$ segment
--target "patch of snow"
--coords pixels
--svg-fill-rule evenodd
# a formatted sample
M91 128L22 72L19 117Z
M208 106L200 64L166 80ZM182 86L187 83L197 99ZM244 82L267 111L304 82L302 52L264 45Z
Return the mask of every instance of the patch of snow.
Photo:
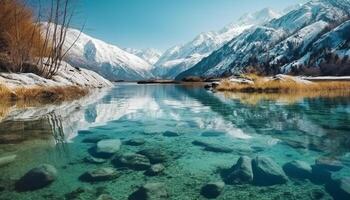
M32 73L0 73L0 84L3 84L10 88L23 87L30 87L41 86L45 87L68 86L77 86L93 88L109 87L113 86L113 84L93 71L81 68L75 68L67 63L63 62L57 74L52 77L52 79L47 79Z

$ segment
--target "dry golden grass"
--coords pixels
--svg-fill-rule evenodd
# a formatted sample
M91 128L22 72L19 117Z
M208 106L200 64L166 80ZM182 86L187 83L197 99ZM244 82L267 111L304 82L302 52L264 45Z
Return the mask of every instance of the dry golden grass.
M331 91L323 92L325 91L305 92L300 92L278 93L253 93L231 92L224 92L224 96L231 99L236 99L241 101L242 103L247 104L255 105L264 100L280 102L280 103L293 104L307 98L310 99L323 97L322 98L348 97L350 97L350 91L348 90L343 91L341 90L333 90L335 91Z
M57 87L36 87L26 88L22 87L11 90L5 86L0 84L0 100L5 102L6 101L15 101L28 102L49 103L53 103L71 100L77 99L82 97L88 94L88 89L75 86Z
M57 104L62 102L67 101L78 99L88 94L89 90L87 88L83 88L74 86L58 87L41 87L23 88L19 88L11 90L5 86L0 84L0 119L7 115L11 109L11 107L15 106L18 108L35 107L47 104Z
M314 93L317 91L324 92L337 90L348 91L350 90L350 81L321 81L309 83L309 84L301 82L296 81L292 79L278 80L269 80L263 77L255 77L249 79L254 81L254 84L248 84L234 83L227 80L223 80L216 89L219 91L245 92L271 93L292 93L290 92Z

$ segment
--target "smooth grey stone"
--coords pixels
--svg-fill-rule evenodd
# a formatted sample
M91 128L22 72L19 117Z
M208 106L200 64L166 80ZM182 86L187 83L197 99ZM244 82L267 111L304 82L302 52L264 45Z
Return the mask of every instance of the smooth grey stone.
M147 183L141 187L135 192L129 196L129 200L162 200L169 199L169 196L166 188L164 184L162 183Z
M97 164L101 164L107 162L107 160L105 159L100 158L96 158L92 156L88 156L84 158L84 161L88 163Z
M163 136L168 137L176 137L181 136L181 134L177 132L167 131L163 133Z
M238 160L236 164L233 166L231 168L227 176L226 178L225 176L225 182L231 184L240 184L251 183L253 180L252 160L252 159L247 156L241 156Z
M132 138L134 139L130 139L124 142L124 144L132 146L139 146L145 144L146 141L144 139L140 138Z
M165 152L160 148L148 148L150 149L145 149L138 152L138 153L143 155L147 157L150 161L153 164L165 162L167 160L167 156Z
M145 173L146 175L153 176L157 175L162 173L165 169L164 165L160 164L155 164L151 166Z
M151 165L150 161L146 156L139 154L132 154L128 153L130 154L125 154L119 157L114 159L113 162L116 166L121 167L127 167L131 169L138 170L147 170Z
M211 199L217 198L220 195L224 188L225 187L225 183L221 181L217 181L219 182L212 182L208 183L201 188L201 194L205 197Z
M116 199L111 196L107 194L103 194L99 196L96 200L114 200Z
M95 182L112 180L119 177L119 175L117 171L113 168L108 167L104 168L100 168L84 173L80 178L80 180L88 182Z
M6 166L7 165L15 161L17 157L17 155L12 155L8 156L0 157L0 167Z
M96 153L101 155L110 156L114 155L116 153L120 150L121 145L121 141L118 139L109 139L107 140L103 140L99 141L96 145Z
M32 169L26 173L23 177L21 177L19 181L16 182L16 190L19 191L30 191L40 189L50 184L57 179L57 171L55 167L51 165L47 164L43 164L33 169Z
M278 184L282 184L287 183L288 179L281 167L270 158L269 157L257 156L252 162L253 175L254 179L253 180L256 185L267 186L275 185Z

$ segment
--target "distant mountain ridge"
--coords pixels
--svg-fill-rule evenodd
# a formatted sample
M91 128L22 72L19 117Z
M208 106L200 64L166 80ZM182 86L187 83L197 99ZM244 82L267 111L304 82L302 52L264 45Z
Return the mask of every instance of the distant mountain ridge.
M256 25L263 24L271 20L280 16L281 14L268 8L259 11L251 14L247 14L243 16L236 22L229 25L225 27L221 30L216 32L212 31L199 34L196 38L184 45L175 46L169 49L159 58L158 62L154 64L155 66L152 72L155 76L166 78L174 78L180 73L190 68L207 56L208 56L214 51L223 46L224 44L240 34L244 31Z
M293 71L297 71L309 66L316 67L321 67L323 63L328 63L329 56L336 56L343 62L348 62L347 60L350 55L350 21L350 1L346 0L314 0L295 8L286 14L265 24L250 29L242 33L217 50L207 57L203 59L193 67L183 72L177 76L177 80L188 76L219 77L244 72L248 67L253 66L267 73L287 73Z
M129 53L114 45L112 45L83 33L80 34L80 31L72 28L68 28L67 33L66 40L63 48L67 50L72 46L64 60L73 66L89 69L98 73L109 80L130 80L132 81L148 79L154 77L150 71L152 70L152 65L136 55ZM42 23L43 27L47 26L47 23ZM78 37L79 35L79 40L75 41Z
M124 50L141 58L147 62L151 65L153 65L158 61L162 54L159 50L151 48L142 49L138 50L140 49L126 48L124 48Z

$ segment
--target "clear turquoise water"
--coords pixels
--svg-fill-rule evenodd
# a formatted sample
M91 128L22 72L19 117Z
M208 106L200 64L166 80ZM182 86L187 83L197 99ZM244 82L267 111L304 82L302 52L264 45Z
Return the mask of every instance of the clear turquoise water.
M165 184L171 199L205 199L200 193L201 187L207 182L221 180L220 169L230 168L242 154L253 158L258 155L268 156L281 166L291 160L301 160L313 165L317 158L326 156L341 161L345 168L332 174L336 177L350 177L350 97L305 99L292 104L265 100L255 104L246 104L237 99L228 99L222 94L209 92L199 87L187 87L179 85L151 85L119 84L112 89L95 94L87 100L81 101L63 106L56 106L49 113L21 118L20 114L0 124L0 157L16 154L17 158L14 162L0 168L0 199L69 199L66 195L80 187L84 190L74 199L96 199L100 193L109 194L117 199L126 199L140 186L147 182L161 182ZM145 175L143 171L123 170L117 169L121 176L115 180L95 183L81 182L78 178L86 171L100 167L114 167L110 162L98 165L86 163L82 160L88 155L88 150L95 144L82 143L83 138L103 134L123 141L133 138L142 138L147 142L140 146L131 146L123 144L120 151L121 154L133 152L148 148L157 148L167 155L164 174L150 177ZM226 185L224 191L216 199L316 199L313 194L318 193L324 194L321 199L332 199L322 184L315 184L307 180L290 179L286 184L266 187L250 185ZM29 170L44 162L56 166L59 178L49 186L32 192L15 192L14 183ZM206 151L191 143L195 140L202 140L233 149L233 153L222 153ZM216 137L208 137L200 136L204 131L215 131L226 133ZM180 133L179 137L167 137L162 134L167 131Z

